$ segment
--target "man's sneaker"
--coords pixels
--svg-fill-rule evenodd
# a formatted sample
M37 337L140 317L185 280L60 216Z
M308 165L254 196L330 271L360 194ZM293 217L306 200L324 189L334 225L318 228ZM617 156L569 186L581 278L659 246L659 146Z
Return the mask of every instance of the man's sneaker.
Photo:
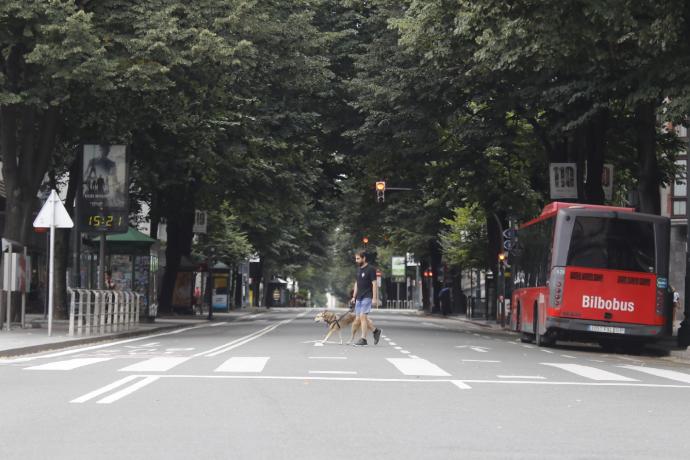
M373 331L374 343L375 345L378 344L381 334L381 330L378 328L377 328Z
M355 346L366 346L367 344L367 340L365 338L361 338L360 340L355 343Z

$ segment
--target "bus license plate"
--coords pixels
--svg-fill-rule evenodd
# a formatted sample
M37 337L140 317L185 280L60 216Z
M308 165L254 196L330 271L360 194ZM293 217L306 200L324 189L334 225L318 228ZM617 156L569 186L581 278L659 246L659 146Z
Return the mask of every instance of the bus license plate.
M593 325L589 325L588 329L592 332L608 333L617 334L625 334L625 328L616 327L602 326Z

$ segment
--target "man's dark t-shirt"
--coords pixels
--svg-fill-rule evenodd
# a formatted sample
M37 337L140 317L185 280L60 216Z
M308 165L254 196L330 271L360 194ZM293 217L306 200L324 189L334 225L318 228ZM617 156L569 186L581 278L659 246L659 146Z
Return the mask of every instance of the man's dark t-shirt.
M361 300L365 298L373 298L372 286L372 282L376 282L376 269L369 264L363 268L359 267L357 270L357 300Z

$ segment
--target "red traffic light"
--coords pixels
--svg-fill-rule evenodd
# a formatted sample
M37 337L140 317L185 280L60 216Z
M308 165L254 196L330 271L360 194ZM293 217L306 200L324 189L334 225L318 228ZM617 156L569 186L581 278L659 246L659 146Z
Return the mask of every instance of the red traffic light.
M366 236L362 238L362 242L365 244L368 244L369 241L368 236L367 238Z
M385 186L385 181L377 181L375 186L377 191L381 191L379 192L385 191L386 185Z
M429 278L433 276L433 272L430 270L426 270L425 272L424 270L423 276Z

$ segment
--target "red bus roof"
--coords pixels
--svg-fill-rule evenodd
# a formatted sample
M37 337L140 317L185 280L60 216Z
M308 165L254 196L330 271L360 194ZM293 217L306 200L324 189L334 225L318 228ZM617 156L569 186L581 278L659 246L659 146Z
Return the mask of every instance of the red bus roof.
M546 205L539 216L521 225L520 228L525 227L544 219L554 216L561 209L569 208L588 209L623 212L635 212L634 208L597 205L580 203L558 202L553 202Z

